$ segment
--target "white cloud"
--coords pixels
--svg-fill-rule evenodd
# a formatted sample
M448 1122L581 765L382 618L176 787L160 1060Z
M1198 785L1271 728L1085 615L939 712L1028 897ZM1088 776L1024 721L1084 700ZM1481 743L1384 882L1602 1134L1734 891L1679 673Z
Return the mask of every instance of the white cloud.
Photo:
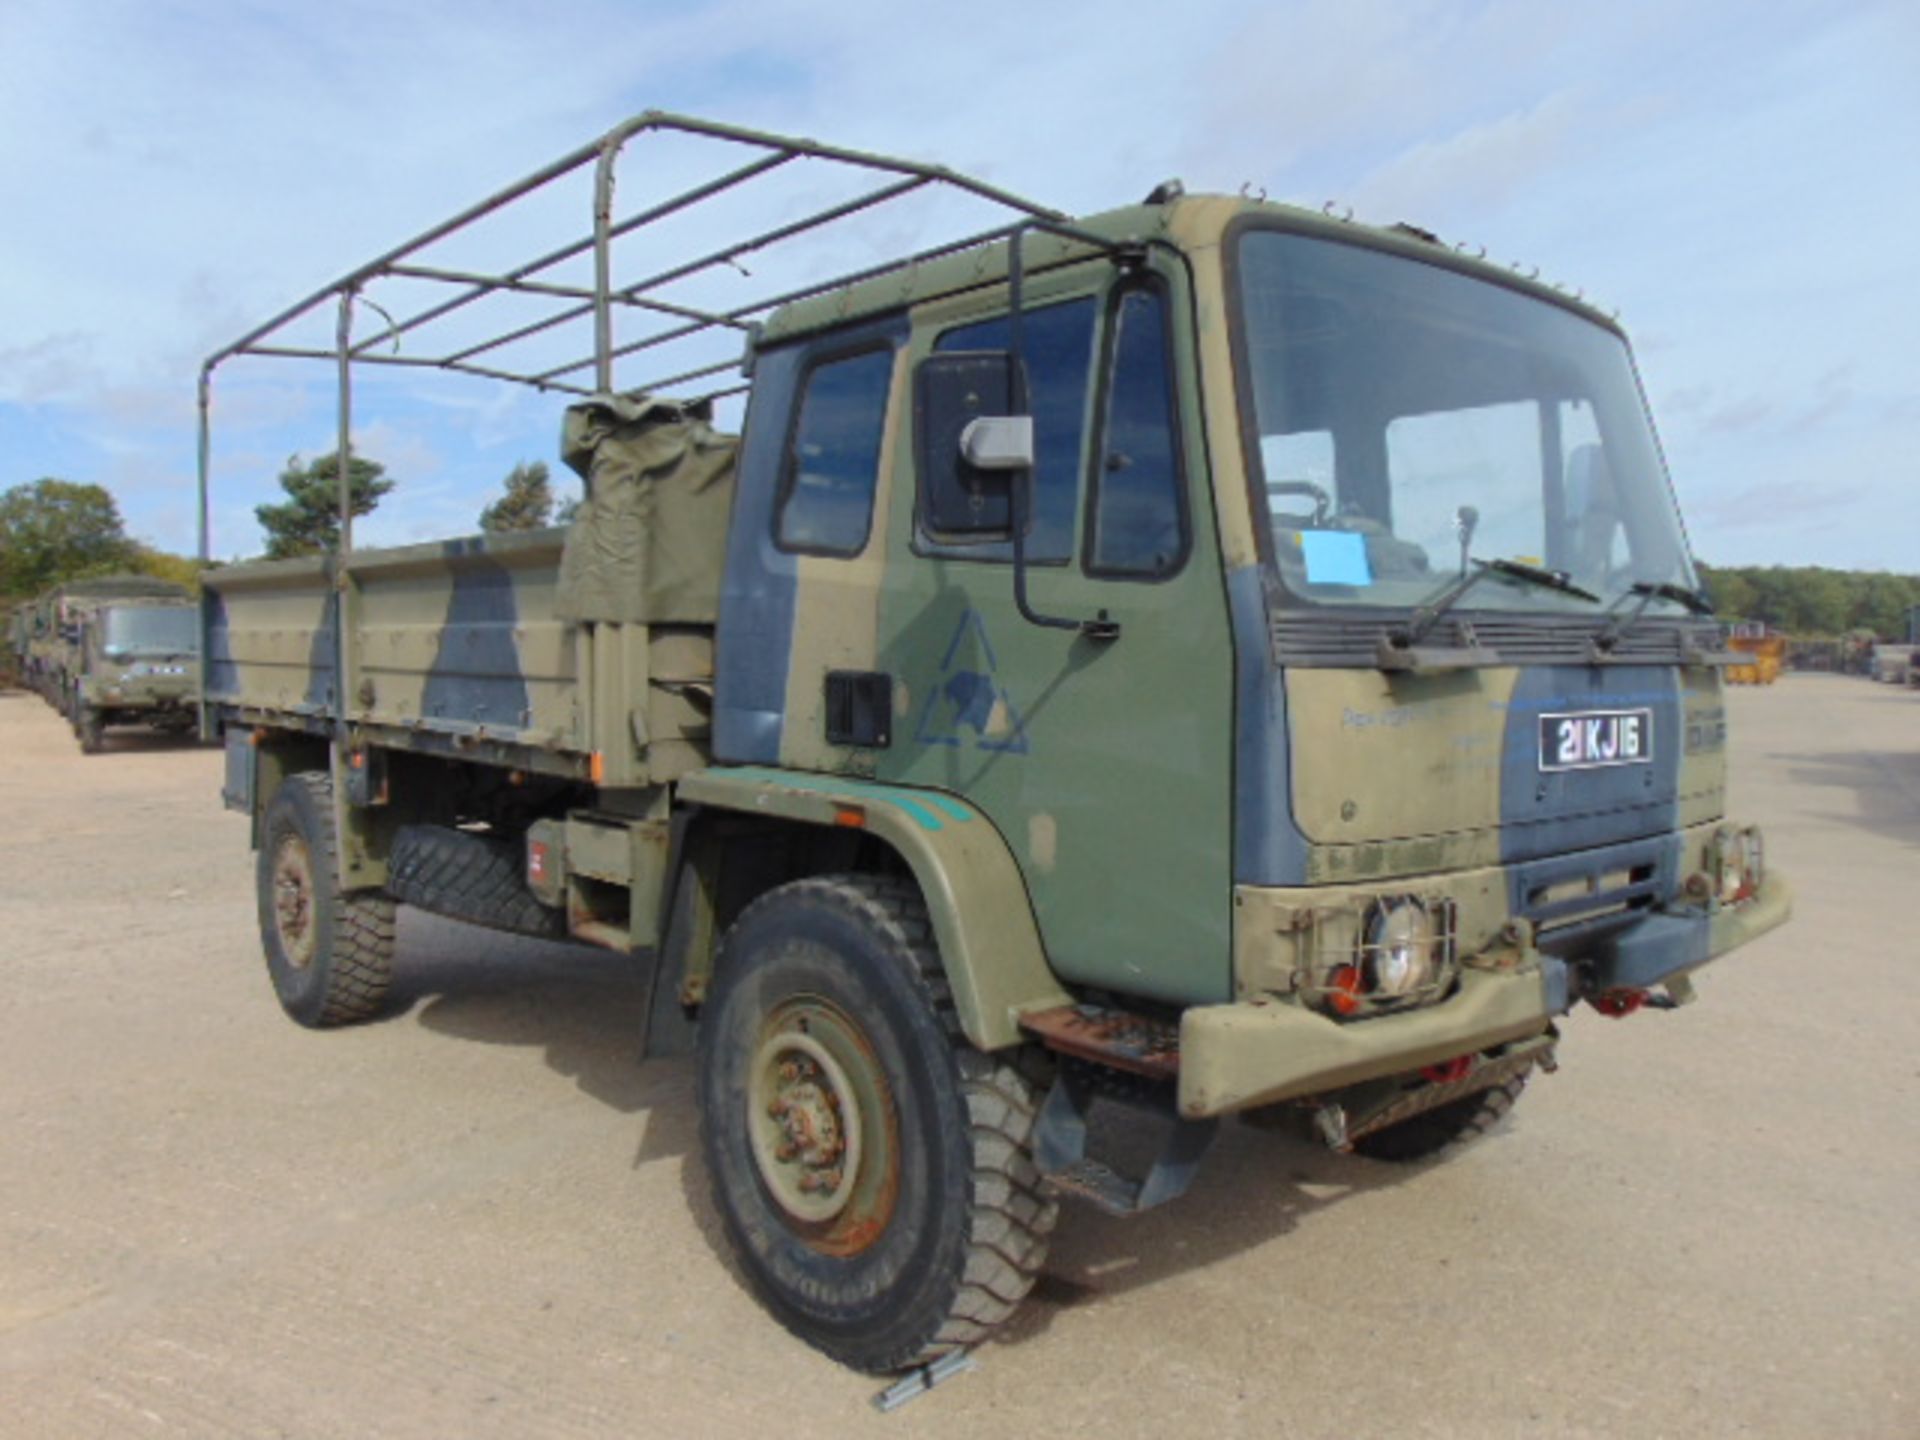
M1722 0L1687 7L1636 0L1584 12L1522 0L1295 0L1265 5L1194 0L1173 17L1090 3L945 6L743 0L676 6L558 0L536 10L499 0L340 1L317 7L261 0L7 0L0 11L0 185L13 218L0 237L0 488L48 472L125 483L130 524L165 545L189 546L191 499L162 499L160 478L193 473L193 393L200 358L244 329L372 255L650 104L937 161L1074 210L1130 202L1174 172L1195 187L1350 200L1367 217L1411 220L1531 263L1620 305L1635 326L1683 494L1730 498L1781 463L1753 447L1822 444L1796 463L1857 462L1868 496L1916 486L1904 444L1920 379L1906 339L1920 324L1906 241L1920 223L1920 189L1901 181L1920 142L1920 32L1902 4L1757 9ZM379 524L464 530L513 460L552 456L561 400L410 374L369 379L355 407L362 439L411 483ZM223 369L215 392L218 549L244 548L285 454L332 447L330 374L263 360ZM887 218L802 274L923 243L955 210ZM474 237L474 263L585 228L578 189L565 216L538 214ZM1795 525L1749 520L1733 500L1701 513L1695 541L1717 557L1719 517L1741 514L1740 541L1791 559L1802 539ZM1840 520L1832 544L1870 564L1914 564L1881 526ZM623 204L685 172L669 146L623 175ZM740 286L722 273L687 291L723 297ZM751 260L758 281L786 273L771 255ZM700 237L692 226L665 237L681 254Z
M1439 138L1419 140L1356 182L1350 197L1361 217L1385 224L1401 218L1416 218L1419 223L1445 227L1451 220L1505 205L1513 196L1570 162L1569 141L1582 122L1599 118L1583 114L1581 104L1571 92L1557 92L1527 110L1472 125Z

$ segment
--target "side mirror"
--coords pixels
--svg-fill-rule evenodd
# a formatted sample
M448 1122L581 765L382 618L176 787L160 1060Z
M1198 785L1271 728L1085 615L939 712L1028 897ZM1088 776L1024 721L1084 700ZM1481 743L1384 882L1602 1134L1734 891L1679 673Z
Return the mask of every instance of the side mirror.
M1035 452L1032 417L1026 415L981 417L970 421L961 432L959 442L962 459L976 470L991 471L1028 472L1034 467Z
M948 543L979 544L1010 541L1014 532L1013 487L1019 474L1031 472L1034 458L1031 416L1024 415L1024 384L1011 356L1003 352L950 352L931 356L920 363L915 379L915 416L920 522L931 538Z

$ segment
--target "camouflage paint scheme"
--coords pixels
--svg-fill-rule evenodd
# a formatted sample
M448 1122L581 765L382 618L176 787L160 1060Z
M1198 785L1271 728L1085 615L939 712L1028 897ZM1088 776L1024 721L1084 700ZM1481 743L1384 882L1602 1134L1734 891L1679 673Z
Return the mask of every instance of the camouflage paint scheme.
M630 815L634 861L594 862L635 889L671 887L665 829L680 802L821 827L858 823L901 855L926 894L969 1038L991 1049L1019 1039L1017 1017L1093 988L1181 1011L1181 1109L1206 1116L1352 1083L1544 1032L1574 997L1570 965L1585 966L1593 988L1668 984L1787 918L1788 890L1776 875L1738 904L1717 899L1715 858L1726 789L1719 673L1683 653L1702 622L1664 621L1616 664L1564 659L1435 673L1287 663L1276 638L1249 488L1222 250L1230 225L1247 218L1408 256L1524 292L1613 330L1614 322L1559 293L1407 236L1250 201L1195 196L1082 221L1092 233L1149 242L1142 270L1168 302L1189 550L1176 573L1150 583L1089 575L1079 563L1029 568L1031 603L1056 616L1111 615L1123 633L1112 643L1029 624L1016 613L1008 564L917 550L911 377L944 329L1006 313L1006 246L989 246L789 307L760 338L716 625L568 624L554 618L560 533L481 537L322 561L235 566L207 578L207 702L220 722L261 734L337 735L335 771L368 746L429 753L588 783ZM848 558L792 553L775 544L773 518L797 388L809 362L865 346L889 347L894 361L875 508L865 548ZM1452 903L1464 973L1458 994L1425 1009L1344 1025L1301 1004L1297 982L1315 947L1350 947L1367 904L1407 893ZM1538 714L1631 702L1667 737L1651 765L1544 775L1533 762ZM1117 267L1084 244L1043 235L1027 242L1027 305L1085 295L1097 300L1096 356L1103 354ZM827 743L824 684L830 671L879 673L892 683L892 740L880 748ZM1551 943L1536 933L1580 895L1625 888L1647 906L1639 919L1585 941L1574 926ZM380 832L340 801L353 883L381 883ZM345 607L347 673L335 686L331 595ZM658 939L636 920L623 939L636 948ZM566 832L606 837L584 816ZM658 917L657 896L631 912Z

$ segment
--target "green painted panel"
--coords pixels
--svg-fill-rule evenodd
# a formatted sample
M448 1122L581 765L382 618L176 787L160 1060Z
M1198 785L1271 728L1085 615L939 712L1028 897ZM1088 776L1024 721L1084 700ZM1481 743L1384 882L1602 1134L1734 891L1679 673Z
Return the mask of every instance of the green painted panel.
M1193 326L1184 270L1173 264L1165 273L1192 544L1183 568L1158 583L1093 577L1074 564L1029 569L1029 600L1042 613L1087 619L1104 609L1122 628L1111 643L1029 624L1015 610L1011 565L916 554L913 541L913 447L908 436L895 448L876 664L896 679L894 743L877 756L877 779L950 791L978 806L1009 841L1026 880L1051 966L1064 979L1187 1003L1225 1000L1231 993L1231 810L1233 669L1228 615L1197 400ZM1105 353L1113 267L1102 263L1034 287L1029 304L1085 292L1102 296L1098 355ZM995 313L993 296L984 293L968 311L947 303L917 315L910 360L929 354L938 329ZM1088 444L1099 445L1100 384L1089 386Z

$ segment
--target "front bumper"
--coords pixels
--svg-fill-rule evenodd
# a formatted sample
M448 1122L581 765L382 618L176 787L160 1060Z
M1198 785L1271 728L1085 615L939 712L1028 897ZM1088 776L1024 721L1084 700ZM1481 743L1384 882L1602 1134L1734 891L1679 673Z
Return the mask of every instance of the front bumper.
M83 702L95 708L127 712L184 710L192 704L195 695L191 689L178 686L161 687L137 684L116 684L98 681L87 681L82 687Z
M1791 912L1791 891L1783 876L1770 872L1752 899L1710 910L1655 911L1597 944L1591 954L1569 962L1529 949L1492 968L1468 963L1454 995L1428 1008L1344 1023L1281 997L1190 1008L1181 1017L1178 1105L1191 1119L1231 1113L1412 1070L1540 1033L1581 994L1621 988L1642 989L1672 981L1785 922Z

